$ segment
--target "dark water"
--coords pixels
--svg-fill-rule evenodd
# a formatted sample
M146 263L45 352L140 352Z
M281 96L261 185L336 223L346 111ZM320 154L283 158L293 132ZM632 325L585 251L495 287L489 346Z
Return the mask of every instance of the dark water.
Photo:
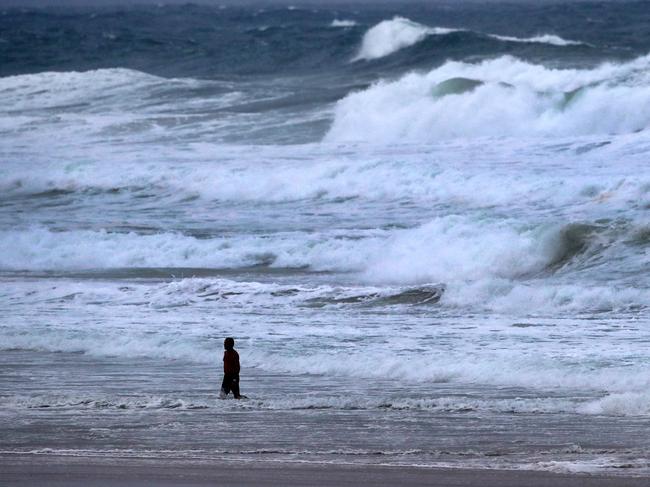
M429 69L446 60L476 60L505 54L535 62L551 62L556 65L591 65L604 59L627 60L647 53L650 42L650 13L645 2L574 2L558 4L488 4L456 2L437 2L431 5L369 5L297 6L293 11L282 5L234 6L186 5L78 8L6 9L0 17L0 75L4 76L53 70L62 71L123 67L167 77L193 77L215 79L233 79L262 76L324 76L328 79L345 75L365 79L414 68ZM369 27L397 15L428 25L468 29L448 36L435 36L385 59L355 66L349 63ZM484 33L524 38L541 32L590 44L568 47L510 42L487 38ZM334 19L354 20L357 24L347 28L331 28Z

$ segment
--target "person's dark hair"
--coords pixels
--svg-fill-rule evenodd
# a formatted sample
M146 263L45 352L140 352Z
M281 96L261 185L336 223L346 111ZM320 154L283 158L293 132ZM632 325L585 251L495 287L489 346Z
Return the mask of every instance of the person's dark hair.
M226 337L224 341L224 348L227 350L232 350L234 347L234 339L231 337Z

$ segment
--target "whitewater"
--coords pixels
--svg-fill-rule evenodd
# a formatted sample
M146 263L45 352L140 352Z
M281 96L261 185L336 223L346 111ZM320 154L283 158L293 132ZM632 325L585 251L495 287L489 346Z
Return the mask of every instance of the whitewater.
M650 380L648 372L650 329L650 177L647 170L650 145L650 40L642 35L643 8L631 5L601 12L589 6L506 6L521 25L515 29L486 7L337 9L169 6L84 10L65 16L55 10L9 10L0 20L0 209L0 419L2 452L286 460L478 467L647 475L650 470ZM241 357L243 402L217 400L223 338L233 335ZM589 21L612 14L636 34L617 38L614 26L595 35ZM234 439L227 448L217 440L226 420ZM579 21L565 26L563 9L572 9ZM140 26L145 13L159 29L153 32Z

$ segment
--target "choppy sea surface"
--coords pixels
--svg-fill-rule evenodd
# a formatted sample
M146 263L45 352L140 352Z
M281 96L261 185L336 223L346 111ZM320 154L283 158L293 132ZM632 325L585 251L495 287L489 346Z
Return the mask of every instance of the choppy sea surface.
M0 453L145 456L538 469L648 476L650 467L650 11L647 2L596 2L525 4L300 5L146 5L135 7L5 9L0 14ZM244 401L218 400L223 337L234 336L241 358Z

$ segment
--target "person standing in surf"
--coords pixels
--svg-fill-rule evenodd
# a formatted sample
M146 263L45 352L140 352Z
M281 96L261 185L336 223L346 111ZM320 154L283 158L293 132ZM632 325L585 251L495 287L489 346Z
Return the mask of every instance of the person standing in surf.
M225 351L223 360L224 364L224 376L221 388L220 398L225 398L232 391L234 398L239 400L241 397L239 387L239 380L240 364L238 352L234 348L234 339L231 337L227 337L224 341L224 347Z

